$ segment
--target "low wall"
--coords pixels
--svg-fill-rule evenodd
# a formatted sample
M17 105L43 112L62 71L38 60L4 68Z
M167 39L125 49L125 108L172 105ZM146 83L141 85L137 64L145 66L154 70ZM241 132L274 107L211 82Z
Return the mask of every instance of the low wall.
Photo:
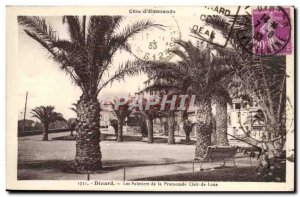
M21 132L18 133L18 137L28 136L37 135L41 135L43 132L43 130L35 130L31 131L27 131ZM49 129L48 132L51 133L56 133L70 131L70 129L68 128L65 128L61 129Z

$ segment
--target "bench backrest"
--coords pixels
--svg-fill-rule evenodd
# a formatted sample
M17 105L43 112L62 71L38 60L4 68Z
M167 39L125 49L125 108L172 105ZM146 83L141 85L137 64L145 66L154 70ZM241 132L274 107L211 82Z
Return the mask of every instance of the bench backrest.
M206 160L221 160L229 158L233 158L237 152L237 149L235 147L227 146L210 146L207 148L207 152L204 158Z

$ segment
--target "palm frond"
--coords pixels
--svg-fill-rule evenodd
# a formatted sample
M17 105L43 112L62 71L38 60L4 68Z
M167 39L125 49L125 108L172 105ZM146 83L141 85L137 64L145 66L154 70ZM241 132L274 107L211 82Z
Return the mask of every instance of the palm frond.
M81 23L78 16L63 16L63 23L67 23L68 27L68 32L71 39L72 43L74 43L85 46L85 41L83 33L83 26L82 28Z

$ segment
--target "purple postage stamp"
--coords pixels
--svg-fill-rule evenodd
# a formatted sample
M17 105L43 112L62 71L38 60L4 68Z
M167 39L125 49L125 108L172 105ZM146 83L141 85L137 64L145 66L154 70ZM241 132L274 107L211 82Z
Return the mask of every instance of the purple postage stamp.
M267 7L265 8L260 8L254 9L252 14L253 24L253 53L256 55L288 55L292 53L291 34L290 12L290 8L274 7Z

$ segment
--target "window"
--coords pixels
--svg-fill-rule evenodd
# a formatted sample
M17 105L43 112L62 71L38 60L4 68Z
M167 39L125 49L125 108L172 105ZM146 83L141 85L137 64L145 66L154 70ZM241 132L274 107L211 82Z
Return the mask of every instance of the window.
M235 105L235 109L241 109L241 104L240 103L236 103Z

